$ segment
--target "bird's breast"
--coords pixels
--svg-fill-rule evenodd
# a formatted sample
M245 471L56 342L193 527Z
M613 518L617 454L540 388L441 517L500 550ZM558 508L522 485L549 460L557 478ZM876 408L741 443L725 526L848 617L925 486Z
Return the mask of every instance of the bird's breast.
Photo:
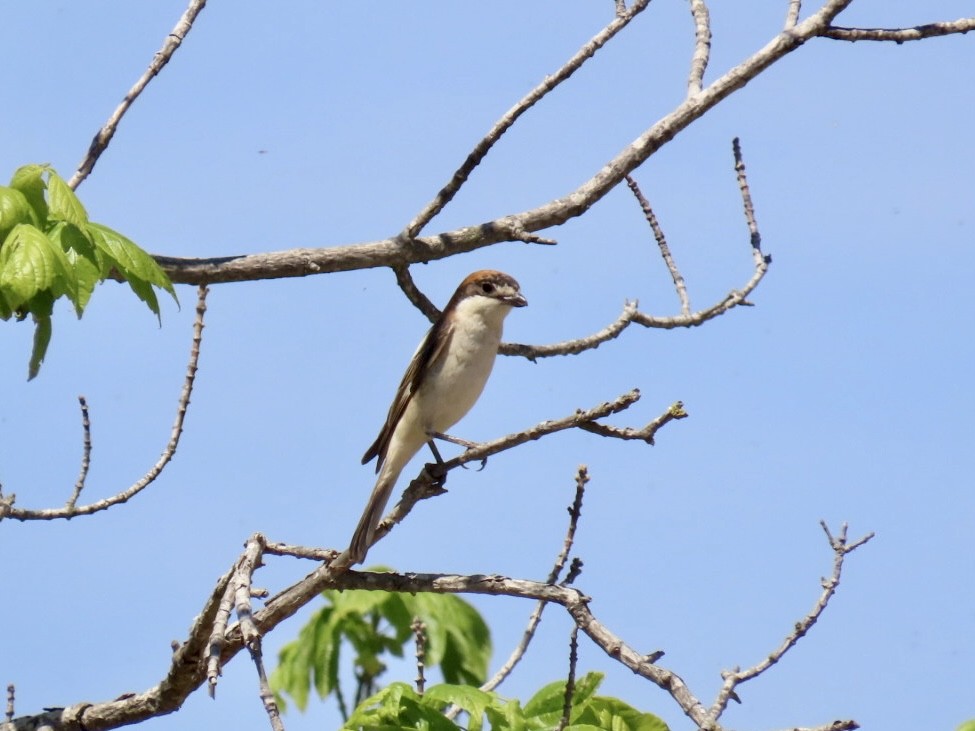
M439 361L434 366L417 393L421 412L428 415L428 430L446 432L469 411L480 395L492 370L500 341L501 333L484 323L470 323L465 327L454 327L449 344Z

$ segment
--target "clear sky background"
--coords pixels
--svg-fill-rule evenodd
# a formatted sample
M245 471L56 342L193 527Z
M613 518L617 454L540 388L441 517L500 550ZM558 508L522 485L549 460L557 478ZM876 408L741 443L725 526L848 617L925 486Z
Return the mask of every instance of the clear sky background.
M958 36L905 45L811 41L683 133L635 173L664 227L696 308L708 306L747 280L753 267L732 165L731 138L741 136L770 272L747 307L690 331L631 330L592 353L538 362L501 357L483 399L453 432L473 440L493 438L641 388L643 400L612 423L639 426L682 399L691 417L665 427L653 447L567 432L491 459L486 470L454 472L446 496L422 504L369 557L402 570L494 573L542 579L561 545L577 464L588 464L592 478L576 545L595 615L640 651L666 650L665 662L708 704L719 687L721 669L760 661L812 606L833 559L818 520L878 537L850 558L840 591L820 623L776 669L742 687L725 723L738 729L772 729L852 718L871 729L950 729L975 714L973 353L975 38ZM430 199L496 118L610 20L611 1L331 3L211 2L173 61L136 104L80 193L91 214L157 254L207 256L346 244L394 235ZM289 543L343 547L372 487L372 468L359 465L426 322L405 300L388 269L213 287L196 389L177 458L157 483L126 506L69 522L0 524L0 681L17 683L17 714L150 688L167 672L171 640L182 638L213 584L255 530ZM145 473L167 441L189 349L195 290L179 287L182 310L165 301L162 328L123 285L100 286L82 322L60 307L40 378L26 383L30 324L0 324L0 481L23 507L61 506L72 490L82 450L77 395L90 401L94 452L85 500L115 493ZM532 208L570 191L683 98L693 33L686 1L657 0L629 29L511 130L428 233ZM69 178L95 134L185 9L183 0L68 2L42 0L4 8L0 178L27 162L49 162ZM506 244L412 269L418 284L441 306L465 273L488 266L516 275L531 305L508 318L506 340L541 344L589 334L617 317L627 297L655 316L679 313L678 300L636 202L621 186L580 219L549 232L559 247ZM242 655L226 668L215 702L198 691L175 716L148 722L145 729L266 728L253 667ZM782 27L786 0L713 4L712 80L762 46ZM550 607L530 655L500 691L522 699L565 672L569 619ZM896 27L972 15L970 1L857 0L840 24ZM676 730L690 725L669 698L583 641L579 670L607 671L603 691L661 716ZM473 598L493 629L498 667L521 633L532 606L512 599ZM338 726L332 701L284 718L289 731ZM310 566L281 559L257 579L274 591L304 575ZM308 609L267 638L268 657L297 634ZM413 678L409 664L393 666L387 680Z

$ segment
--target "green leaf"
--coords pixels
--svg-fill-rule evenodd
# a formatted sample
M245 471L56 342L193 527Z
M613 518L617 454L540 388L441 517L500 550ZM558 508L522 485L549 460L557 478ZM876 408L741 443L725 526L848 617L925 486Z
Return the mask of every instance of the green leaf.
M62 178L52 169L48 169L48 218L55 220L65 221L81 227L88 223L88 218L86 210L74 192Z
M441 712L423 700L410 686L404 683L392 683L362 703L350 716L342 729L405 729L428 729L432 731L457 731L458 726L443 716Z
M67 292L71 296L69 267L64 252L37 228L28 224L18 224L10 233L0 251L0 290L10 308L17 309L30 300L39 292L50 289L58 293Z
M468 727L471 731L480 731L483 724L483 717L488 707L497 706L499 709L506 703L494 694L467 685L439 684L428 689L423 696L423 702L441 711L453 703L468 713L469 718Z
M545 723L557 724L563 714L566 681L560 680L548 684L538 691L525 705L525 717L536 717L543 718ZM604 677L603 673L591 672L584 676L576 679L573 696L573 706L583 705L597 690Z
M0 186L0 246L3 246L5 240L13 228L19 224L30 224L39 225L39 222L25 194L18 189Z
M975 719L961 723L958 727L956 731L975 731Z
M510 700L502 705L493 705L486 708L485 712L492 731L526 731L528 727L523 710L517 700Z
M29 361L28 380L31 380L37 376L41 365L46 354L51 337L52 331L52 320L50 314L40 314L34 313L33 318L35 325L31 357ZM53 298L51 302L53 307Z
M73 299L76 313L80 318L88 303L95 286L103 280L106 267L105 257L92 243L79 228L69 223L59 222L46 234L64 253L69 266L69 272L74 282L75 297Z
M48 206L45 197L46 184L42 175L48 170L48 166L35 164L28 164L17 169L10 180L10 187L20 191L24 195L34 211L38 223L48 219Z
M159 317L160 313L158 301L152 288L154 286L167 291L178 304L178 300L173 286L168 277L149 254L123 235L104 225L90 222L80 228L88 236L98 250L105 254L136 295L148 305L151 311Z
M574 722L566 728L581 731L580 726L585 726L616 731L668 731L667 725L659 718L653 714L641 712L619 699L610 697L596 696L584 705Z
M481 685L486 678L492 650L490 630L477 610L468 602L456 595L423 593L412 597L415 602L414 614L420 617L427 626L428 647L427 663L439 665L446 683L474 685Z

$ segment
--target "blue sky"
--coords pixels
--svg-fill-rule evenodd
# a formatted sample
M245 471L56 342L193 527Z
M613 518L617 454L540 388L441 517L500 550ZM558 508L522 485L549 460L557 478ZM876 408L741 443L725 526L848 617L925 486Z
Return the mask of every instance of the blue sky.
M696 309L709 305L749 279L752 264L732 167L731 138L741 137L770 272L747 307L690 331L631 330L592 353L538 362L501 357L483 399L453 432L472 440L492 438L641 388L643 400L613 423L640 425L682 399L691 417L663 429L654 448L568 432L493 458L485 470L453 473L447 495L421 505L369 558L405 570L545 575L561 544L576 465L586 463L592 476L577 544L594 613L638 650L658 650L706 703L712 701L723 668L759 662L812 606L833 559L817 522L878 536L849 560L839 592L821 622L775 670L742 687L725 723L742 730L810 726L852 716L867 728L951 728L975 714L971 667L975 651L972 410L975 159L972 37L960 36L902 45L813 41L751 83L652 157L636 174L666 232ZM136 103L80 194L91 214L157 254L208 256L354 243L394 235L430 199L498 116L609 21L612 2L549 2L352 4L211 2L171 64ZM212 585L254 531L291 543L342 547L372 486L372 470L359 464L426 322L405 300L386 269L321 277L217 286L212 290L198 380L179 453L162 478L130 504L68 523L0 524L4 602L0 681L17 683L17 714L149 688L165 674L172 640L182 638ZM114 493L144 474L167 440L189 348L195 292L180 286L181 309L164 302L162 328L123 286L100 286L82 322L61 307L40 378L25 382L31 333L27 323L0 326L0 481L24 508L61 505L75 481L82 444L77 395L90 401L94 447L87 499ZM658 0L630 28L512 130L428 231L437 232L532 208L570 191L683 98L692 32L686 3ZM179 1L64 3L42 1L6 9L0 178L26 162L49 162L69 178L93 136L185 9ZM497 267L517 276L531 305L508 318L506 340L543 344L588 334L615 318L628 297L656 316L680 311L673 287L631 194L620 187L581 218L549 232L559 247L506 244L412 269L418 284L440 305L469 270ZM252 666L240 657L226 669L215 702L197 692L179 713L145 728L265 727ZM714 2L711 80L767 42L781 28L786 2L761 0L749 12ZM564 673L569 620L550 608L531 654L500 692L522 698ZM843 25L910 25L972 14L970 2L861 0L839 18ZM684 729L689 725L669 698L584 644L580 668L608 672L603 689ZM532 607L513 600L475 598L494 631L497 666L517 640ZM284 719L290 731L337 725L331 702ZM259 581L275 590L304 575L309 567L280 560L262 571ZM295 635L307 611L268 637L268 655ZM389 679L412 679L413 668L393 665Z

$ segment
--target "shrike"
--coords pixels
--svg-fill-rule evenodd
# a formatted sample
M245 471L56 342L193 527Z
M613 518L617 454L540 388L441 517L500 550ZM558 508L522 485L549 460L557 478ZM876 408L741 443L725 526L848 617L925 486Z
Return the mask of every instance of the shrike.
M403 377L379 435L362 459L363 465L376 457L378 478L347 550L331 563L335 569L363 562L400 472L425 444L429 443L439 459L432 441L435 435L443 434L461 419L477 401L492 370L502 335L503 321L513 307L526 307L527 302L514 278L500 271L482 270L471 274L462 281L438 319L420 343Z

